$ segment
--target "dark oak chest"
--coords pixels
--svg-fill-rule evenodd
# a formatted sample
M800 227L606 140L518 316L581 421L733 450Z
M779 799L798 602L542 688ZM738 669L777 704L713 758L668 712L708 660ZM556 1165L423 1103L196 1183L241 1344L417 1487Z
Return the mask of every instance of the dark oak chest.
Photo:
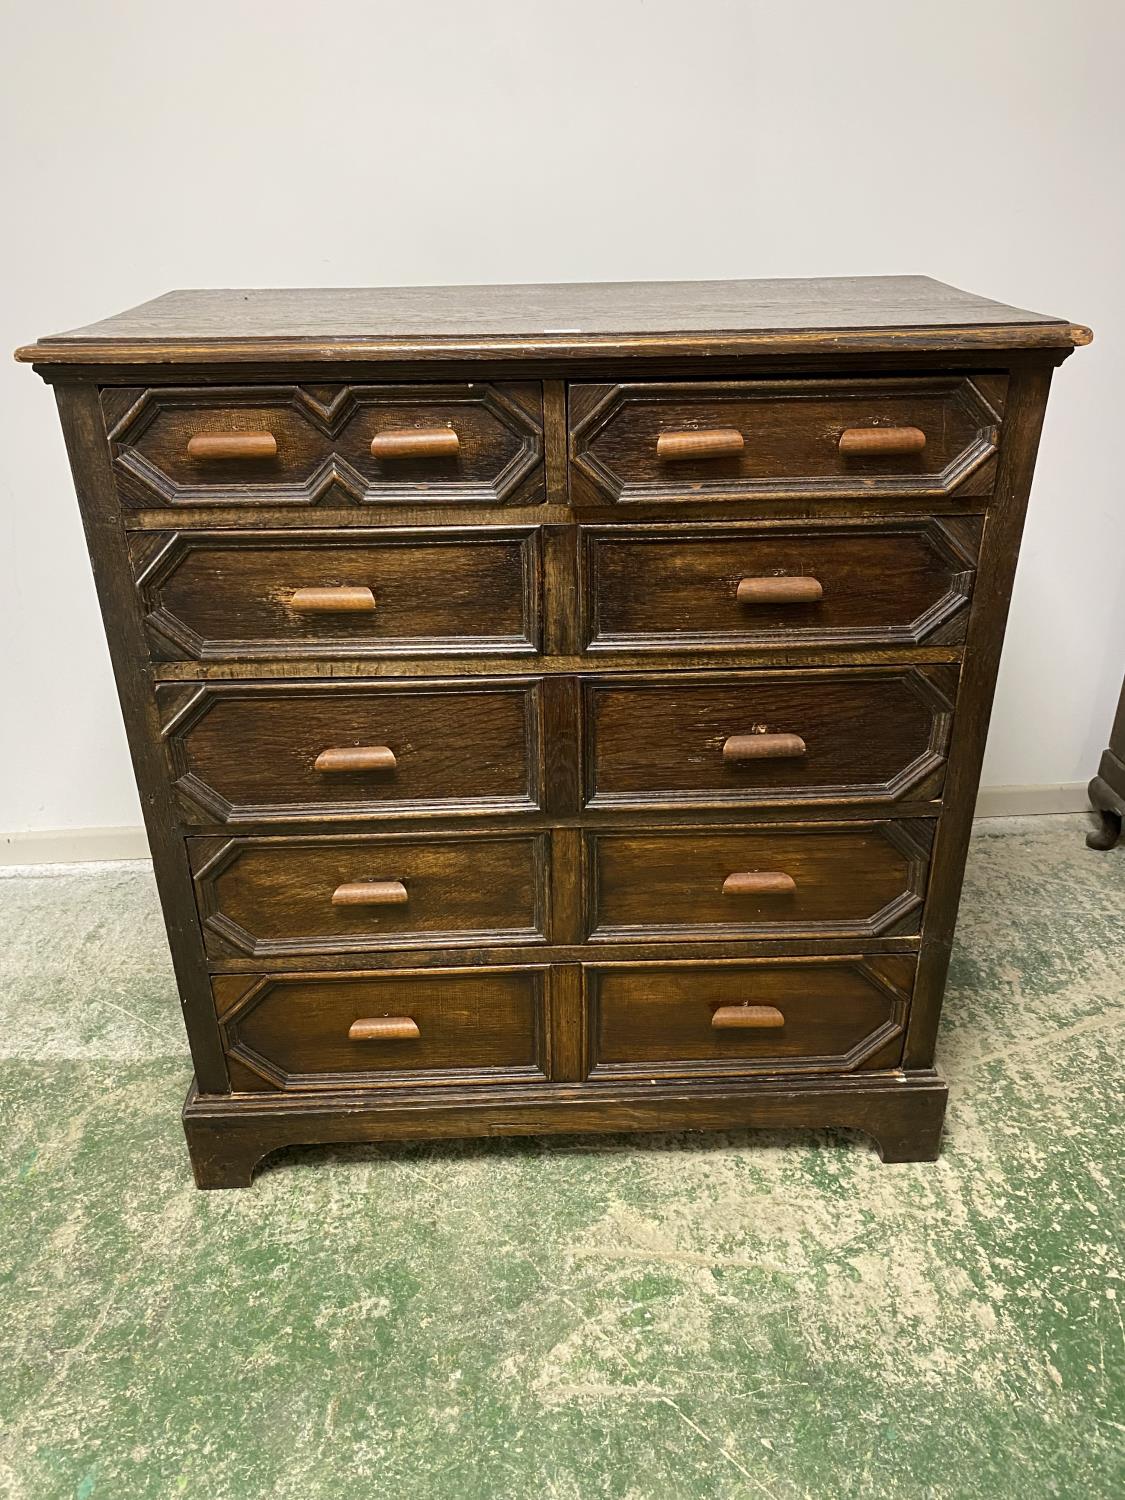
M815 281L266 292L181 292L18 352L55 386L133 754L196 1072L183 1117L199 1185L245 1186L262 1156L289 1143L552 1132L834 1125L867 1131L888 1161L936 1155L947 1090L932 1066L939 1011L1014 568L1051 373L1088 331L914 277Z

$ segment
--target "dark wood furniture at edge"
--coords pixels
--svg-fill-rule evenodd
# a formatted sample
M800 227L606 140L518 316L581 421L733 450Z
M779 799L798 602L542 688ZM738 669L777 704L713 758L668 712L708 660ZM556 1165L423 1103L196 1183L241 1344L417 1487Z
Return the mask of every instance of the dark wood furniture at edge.
M936 1157L947 1092L933 1065L939 1013L1014 570L1052 370L1089 331L914 277L762 282L173 293L117 317L17 351L55 388L139 787L195 1069L183 1119L199 1186L245 1186L262 1157L289 1144L534 1133L839 1126L868 1132L888 1162Z
M1123 687L1108 745L1102 756L1097 775L1090 782L1088 792L1093 807L1100 817L1101 827L1088 834L1086 842L1090 848L1101 850L1112 849L1121 837L1123 820L1125 816L1125 685Z

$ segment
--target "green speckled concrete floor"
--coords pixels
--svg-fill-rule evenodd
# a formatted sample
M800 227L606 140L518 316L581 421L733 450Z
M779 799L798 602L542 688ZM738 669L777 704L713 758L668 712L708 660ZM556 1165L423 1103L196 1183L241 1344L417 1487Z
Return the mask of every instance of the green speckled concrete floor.
M1117 1497L1125 1493L1125 1286L1120 1255L1125 994L1125 851L1088 853L1080 817L985 823L976 834L939 1058L953 1090L945 1152L937 1164L883 1168L865 1141L840 1134L588 1139L294 1152L271 1160L249 1192L201 1194L192 1189L178 1118L189 1070L149 871L138 864L60 869L0 879L0 1092L4 1220L0 1230L0 1494L24 1500L154 1500L158 1497L443 1500L917 1497Z

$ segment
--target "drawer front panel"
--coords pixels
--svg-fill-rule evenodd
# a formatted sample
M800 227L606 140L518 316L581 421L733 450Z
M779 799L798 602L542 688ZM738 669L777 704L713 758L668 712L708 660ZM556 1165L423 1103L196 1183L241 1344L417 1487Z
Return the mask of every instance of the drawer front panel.
M237 1069L237 1088L251 1090L473 1082L538 1081L546 1074L546 1028L543 970L412 970L332 975L215 975L212 983L225 1049Z
M542 499L542 394L540 385L467 383L411 386L325 386L165 387L104 391L103 406L118 486L125 504L134 508L197 505L479 504L539 503Z
M171 773L189 821L238 825L332 819L364 820L417 814L528 811L540 806L540 683L523 679L498 679L490 683L223 683L163 685L156 690Z
M833 497L871 500L881 495L938 499L955 493L986 494L991 489L1006 385L1005 376L956 376L809 381L580 385L570 387L572 496L576 504L696 502ZM899 445L877 453L848 451L845 433L887 429L903 435Z
M918 932L933 833L932 819L851 824L772 824L733 829L701 827L587 833L589 935L600 941L791 938L863 939Z
M896 667L678 675L633 679L589 678L584 683L587 804L594 807L643 807L676 804L749 806L768 803L891 802L904 798L927 799L940 795L956 684L956 669Z
M978 517L927 517L848 525L659 527L581 528L587 609L584 640L594 650L907 646L960 643L964 638L981 529Z
M152 653L156 660L236 661L267 657L320 658L468 652L535 652L540 644L538 532L483 529L478 531L432 530L245 532L190 531L131 534L130 545Z
M261 957L480 943L547 941L549 858L545 836L402 837L393 836L319 839L189 839L198 904L208 952L217 957L233 954Z
M852 957L586 968L590 1076L612 1078L717 1075L763 1071L842 1071L894 1067L901 1056L903 1032L913 981L914 959L878 955L866 960ZM752 1006L761 1025L715 1024L733 1021L730 1011Z

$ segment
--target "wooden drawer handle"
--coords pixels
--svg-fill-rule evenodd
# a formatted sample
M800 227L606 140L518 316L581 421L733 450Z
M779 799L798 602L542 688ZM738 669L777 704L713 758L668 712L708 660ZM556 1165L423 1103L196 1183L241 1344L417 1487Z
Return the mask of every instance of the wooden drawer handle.
M713 1013L711 1023L713 1028L720 1029L750 1028L759 1029L775 1029L784 1027L785 1021L783 1013L771 1006L734 1005L718 1007Z
M377 434L371 439L370 450L373 457L380 459L457 457L459 450L459 436L451 427L386 430Z
M290 608L296 611L310 613L349 613L372 612L377 608L372 590L367 587L313 587L296 589L290 596L288 602Z
M838 449L842 456L886 456L915 454L923 451L926 445L926 433L915 427L871 427L846 429L840 435Z
M679 461L738 455L743 452L745 445L743 434L735 428L721 428L708 430L694 430L661 433L658 437L656 447L657 458L662 461Z
M195 434L187 442L187 453L190 458L204 461L243 460L259 460L277 457L277 441L273 434L268 432L217 432Z
M381 906L407 904L408 893L404 883L394 880L384 881L364 881L344 883L335 889L332 896L332 904L344 906Z
M741 579L737 587L737 601L743 604L799 604L819 602L823 597L823 588L818 579L810 577L748 577Z
M732 763L763 759L786 759L803 757L806 753L806 741L794 734L740 734L727 737L722 748L723 762Z
M417 1039L421 1034L415 1021L408 1017L374 1017L356 1019L349 1028L348 1037L354 1041L380 1041Z
M792 894L796 889L796 884L791 876L783 872L759 871L733 872L724 879L722 890L724 895L734 896L769 895Z
M394 752L387 746L355 747L327 748L320 752L315 761L315 770L322 772L389 771L396 769L397 763Z

